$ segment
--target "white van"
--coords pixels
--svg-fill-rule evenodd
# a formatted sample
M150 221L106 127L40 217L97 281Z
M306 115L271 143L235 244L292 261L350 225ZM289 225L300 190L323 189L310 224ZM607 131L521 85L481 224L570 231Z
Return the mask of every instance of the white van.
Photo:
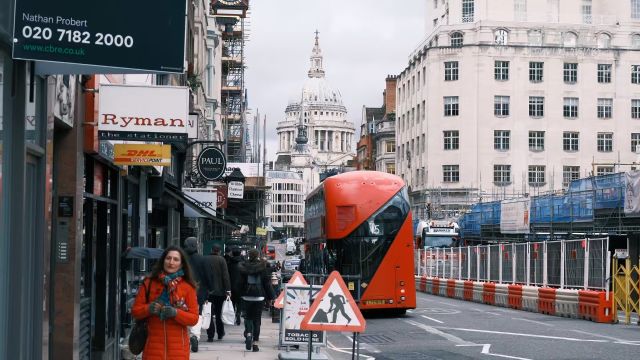
M297 248L294 240L290 238L291 239L287 239L286 248L286 255L292 255L296 253Z

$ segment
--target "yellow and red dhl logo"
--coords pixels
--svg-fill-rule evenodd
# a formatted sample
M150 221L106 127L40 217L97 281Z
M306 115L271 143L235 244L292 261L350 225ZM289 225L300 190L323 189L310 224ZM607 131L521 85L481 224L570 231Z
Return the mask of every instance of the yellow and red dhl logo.
M131 144L116 144L114 149L115 155L114 160L114 164L119 165L132 165L143 166L147 165L156 166L170 166L171 162L171 145Z
M130 156L147 157L152 157L163 156L160 154L156 154L156 150L127 150L126 156Z

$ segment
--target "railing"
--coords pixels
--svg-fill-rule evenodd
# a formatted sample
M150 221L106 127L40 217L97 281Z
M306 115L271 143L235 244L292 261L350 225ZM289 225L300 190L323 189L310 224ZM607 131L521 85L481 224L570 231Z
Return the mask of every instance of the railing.
M416 250L414 258L416 275L449 279L477 281L488 281L503 284L518 284L534 286L545 286L561 288L608 290L610 274L609 263L608 238L589 239L483 245L451 248Z

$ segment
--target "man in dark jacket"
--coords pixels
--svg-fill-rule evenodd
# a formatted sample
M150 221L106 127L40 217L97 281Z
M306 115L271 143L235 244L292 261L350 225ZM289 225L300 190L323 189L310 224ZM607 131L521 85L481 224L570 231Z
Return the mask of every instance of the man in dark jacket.
M233 303L235 311L236 317L235 321L236 325L240 325L241 310L241 306L242 282L241 275L239 271L239 264L244 260L241 254L240 248L233 248L231 254L231 256L228 261L227 264L231 285L231 299Z
M194 280L198 283L197 296L198 302L200 309L200 313L202 313L202 307L204 303L208 298L208 294L213 282L213 273L209 262L206 257L199 254L198 251L198 240L194 237L187 237L184 242L184 249L188 256L188 261L193 273ZM191 328L190 344L192 352L197 352L201 328L200 326L195 326Z
M239 266L239 270L242 275L243 290L242 294L243 306L245 321L245 330L244 332L246 349L256 352L260 350L255 343L259 340L262 310L265 299L266 301L272 300L275 296L273 292L267 270L266 262L259 258L259 252L255 249L249 250L249 260L241 263Z
M211 288L209 290L209 300L212 304L212 319L211 324L207 332L208 337L207 341L212 343L217 329L218 339L222 340L225 334L224 325L222 318L222 307L226 297L231 295L231 290L229 274L225 259L220 254L220 247L214 245L212 252L212 254L209 258L213 275L213 280Z

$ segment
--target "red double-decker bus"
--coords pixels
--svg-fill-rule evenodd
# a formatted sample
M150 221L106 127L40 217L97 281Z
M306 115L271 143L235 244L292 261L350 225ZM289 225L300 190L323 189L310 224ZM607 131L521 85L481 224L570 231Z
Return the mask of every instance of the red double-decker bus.
M361 310L387 309L402 313L417 306L414 278L412 218L406 185L399 176L373 171L354 171L330 177L310 193L305 203L305 229L309 249L306 272L312 274L327 274L336 269L344 277L354 298L360 299L359 306Z

